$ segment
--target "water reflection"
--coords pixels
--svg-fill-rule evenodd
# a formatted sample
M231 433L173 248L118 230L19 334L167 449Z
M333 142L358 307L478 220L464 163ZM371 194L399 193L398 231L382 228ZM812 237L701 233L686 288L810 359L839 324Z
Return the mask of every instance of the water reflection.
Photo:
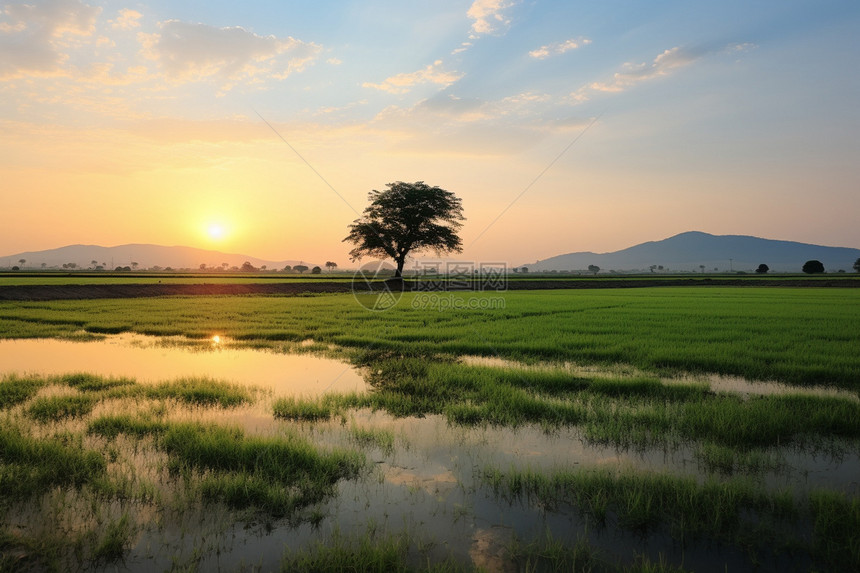
M0 340L0 375L11 373L53 375L77 372L87 372L103 376L126 377L149 383L186 377L206 377L274 390L277 395L316 396L325 393L365 391L368 387L358 372L351 366L339 361L306 354L288 354L229 347L221 335L213 335L210 344L201 346L165 346L156 338L133 334L122 334L91 342L68 341L52 339L28 339Z

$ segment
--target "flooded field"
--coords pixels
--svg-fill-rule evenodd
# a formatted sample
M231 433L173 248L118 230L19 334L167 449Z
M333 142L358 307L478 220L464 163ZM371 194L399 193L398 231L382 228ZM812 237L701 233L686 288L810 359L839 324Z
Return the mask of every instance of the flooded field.
M55 375L76 372L85 372L102 376L127 377L142 382L153 382L185 377L204 377L268 389L278 394L298 396L317 396L327 392L355 392L367 390L366 384L357 370L346 363L309 354L286 354L232 346L227 338L216 335L203 341L190 341L181 336L164 338L125 333L103 337L100 341L82 342L54 339L24 339L0 340L0 373Z
M681 563L692 571L721 571L747 567L752 550L767 570L806 570L816 561L801 549L815 527L804 500L822 489L855 498L860 494L860 458L856 442L829 439L755 448L722 464L712 458L725 454L719 447L675 437L638 445L603 443L578 425L452 423L450 415L395 416L372 407L337 408L331 416L293 420L274 415L279 400L323 401L333 397L374 395L386 372L316 356L239 348L222 338L193 342L123 334L88 343L45 339L0 340L0 388L35 380L30 396L4 408L0 453L15 451L10 431L22 431L33 440L109 453L104 471L75 490L50 485L37 505L8 495L4 501L3 566L40 569L53 559L60 563L82 562L84 569L137 570L279 570L292 554L339 545L395 543L410 568L438 562L462 570L517 571L530 563L546 570L565 569L574 557L566 552L545 560L548 547L582 548L590 570L613 570L637 563ZM750 522L747 508L731 514L735 524L717 533L695 526L679 544L676 527L655 512L642 524L630 526L630 509L607 495L608 512L593 508L594 500L578 500L569 486L528 486L536 478L626 480L668 480L662 487L683 487L692 492L739 487L743 496L788 504L789 540L804 557L794 559L768 546L785 528L765 509ZM177 440L181 434L228 442L220 456L230 460L238 449L270 455L284 444L299 444L300 450L339 460L330 480L321 485L288 481L286 487L255 462L209 460ZM635 383L641 373L625 367L525 366L510 361L466 357L461 362L501 378L517 370L559 370L568 375ZM740 396L780 394L774 385L693 378L708 391ZM67 408L84 400L82 411L63 410L34 425L39 407L59 401ZM261 487L258 497L237 499L230 491L236 479L249 481L240 488ZM238 396L234 401L196 401L204 390ZM6 483L14 476L15 462L0 477ZM761 519L762 531L746 531ZM235 428L229 435L216 428Z

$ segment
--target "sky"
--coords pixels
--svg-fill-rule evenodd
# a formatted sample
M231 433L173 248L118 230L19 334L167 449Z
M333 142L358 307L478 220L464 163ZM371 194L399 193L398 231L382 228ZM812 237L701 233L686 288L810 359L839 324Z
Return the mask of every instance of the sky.
M421 181L452 191L462 199L466 220L461 232L464 262L519 264L575 251L609 252L691 230L860 248L860 4L854 0L703 1L439 0L432 2L374 1L184 1L0 0L0 251L2 255L80 244L111 246L132 243L191 246L276 260L332 261L349 268L347 226L362 214L369 192L395 181Z

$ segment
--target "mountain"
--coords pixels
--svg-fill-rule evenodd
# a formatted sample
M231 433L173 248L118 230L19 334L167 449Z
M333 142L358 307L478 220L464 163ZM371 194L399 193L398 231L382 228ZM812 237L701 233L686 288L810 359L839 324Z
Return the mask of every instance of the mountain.
M765 239L751 236L737 235L714 235L695 231L682 233L660 241L647 242L619 251L608 253L578 252L561 255L524 265L531 271L569 271L586 270L590 264L598 266L604 271L641 271L648 272L651 265L662 265L665 271L701 271L700 265L704 265L706 270L754 272L759 264L766 264L773 272L800 272L805 261L815 259L821 261L827 272L836 272L839 268L852 273L854 263L860 256L860 249L822 246L796 242Z
M294 266L301 263L311 268L317 264L305 261L293 260L271 261L240 254L229 254L216 251L180 246L163 246L147 244L129 244L112 247L105 247L93 245L72 245L44 251L18 253L0 257L0 267L9 267L20 264L19 259L27 260L21 268L47 268L62 268L62 264L75 263L79 269L92 268L92 260L110 270L122 266L132 266L132 262L137 263L137 269L149 269L155 267L178 269L198 269L202 263L210 267L220 267L224 262L230 267L240 267L246 260L259 269L264 265L269 269L281 269L286 265Z

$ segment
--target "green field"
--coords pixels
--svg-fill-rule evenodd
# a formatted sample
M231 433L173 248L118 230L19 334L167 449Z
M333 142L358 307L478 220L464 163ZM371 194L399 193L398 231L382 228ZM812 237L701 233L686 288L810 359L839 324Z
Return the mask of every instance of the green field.
M178 337L170 343L201 347L216 334L233 346L339 357L362 369L372 392L283 398L212 379L170 380L154 385L84 374L7 376L0 383L0 508L7 513L0 536L0 569L76 566L99 569L142 551L137 540L151 534L145 515L158 514L159 532L190 527L193 550L175 546L168 569L207 567L236 524L263 524L262 533L322 526L329 542L281 548L283 569L343 570L356 563L367 569L466 570L515 566L522 570L698 570L705 564L771 570L843 570L860 568L860 502L850 477L821 485L804 477L823 463L849 475L860 454L860 293L857 289L696 287L482 293L407 293L387 312L368 311L351 295L212 297L0 303L0 336L7 338L55 337L90 341L121 332ZM485 503L521 512L530 529L512 528L491 557L476 557L443 535L478 517ZM377 516L357 530L343 508L353 499L385 499L400 494L430 524L447 520L434 538L435 525L396 525ZM438 441L465 462L449 466L450 477L434 478L436 493L427 498L420 480L398 485L408 461L432 455L427 439ZM559 450L558 435L599 460L582 462L562 452L550 462L505 456L485 444L525 443L538 454ZM782 382L787 388L757 396L720 390L712 376L740 377L765 389ZM69 524L53 535L12 525L38 505L37 517ZM244 429L222 421L247 410L262 418L265 429ZM219 526L194 526L196 516L209 510L219 515ZM622 536L626 549L614 552L612 536ZM667 534L680 543L669 547L658 542ZM475 535L471 548L491 543ZM610 460L630 457L633 468Z

